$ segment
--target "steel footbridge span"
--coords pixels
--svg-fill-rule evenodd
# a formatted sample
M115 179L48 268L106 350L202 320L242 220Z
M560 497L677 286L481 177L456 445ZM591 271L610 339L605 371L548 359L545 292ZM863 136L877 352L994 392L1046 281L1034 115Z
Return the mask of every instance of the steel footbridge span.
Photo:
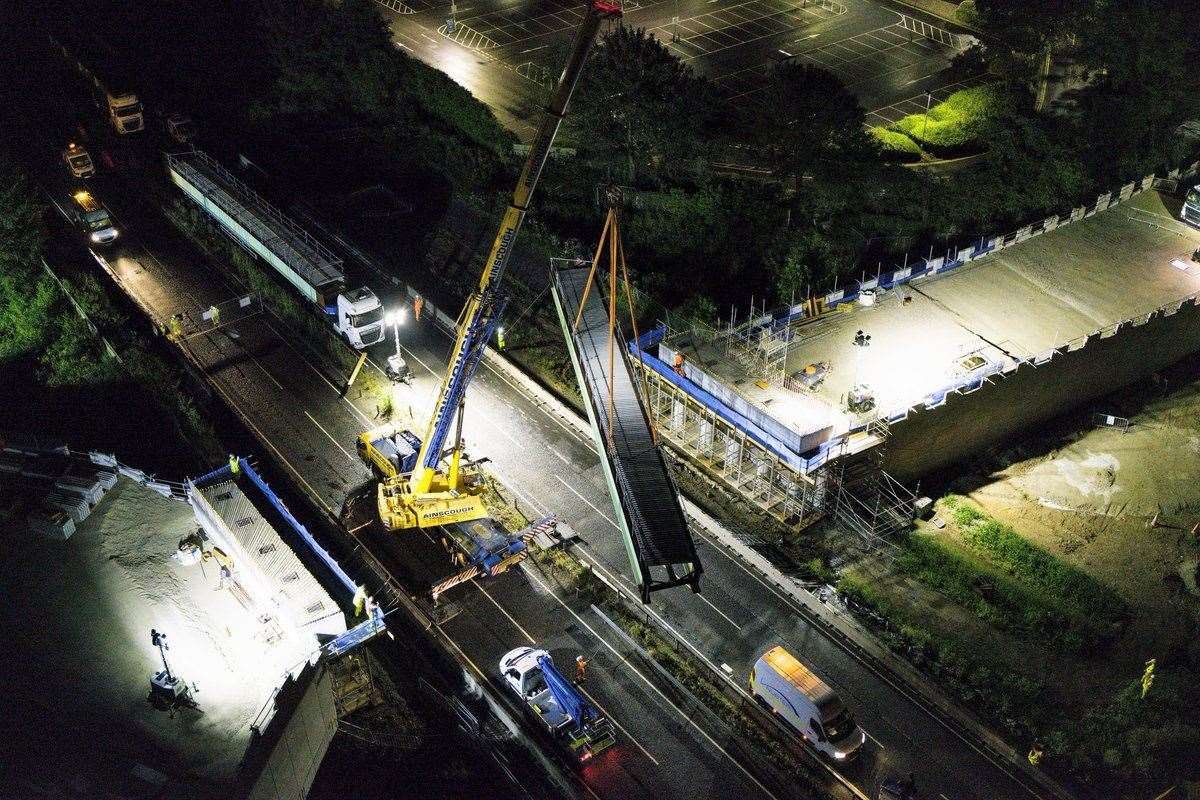
M589 265L556 268L552 277L553 294L579 385L584 391L586 408L616 516L643 602L649 602L650 592L687 584L697 593L702 569L679 497L663 455L656 443L625 347L618 346L610 360L610 323L607 305L597 286L585 294Z

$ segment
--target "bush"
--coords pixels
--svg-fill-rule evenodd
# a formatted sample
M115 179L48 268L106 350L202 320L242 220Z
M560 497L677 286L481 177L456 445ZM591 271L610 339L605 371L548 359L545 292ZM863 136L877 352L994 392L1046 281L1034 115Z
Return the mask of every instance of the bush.
M887 130L905 135L929 152L946 158L980 152L983 148L982 138L990 122L1011 105L1011 97L1004 88L994 84L960 90L930 108L927 114L915 114L907 116L889 126Z
M1044 699L1046 687L1040 678L1011 671L1002 663L988 659L983 652L947 639L927 629L889 601L883 592L860 577L847 572L838 581L838 591L853 603L871 610L884 620L884 629L877 632L886 645L945 685L965 703L980 704L984 711L1020 735L1037 734L1048 727ZM1014 728L1013 720L1021 720L1020 724Z
M880 126L876 126L869 129L871 135L880 146L884 157L888 160L903 163L909 163L921 160L923 152L920 146L909 136L905 133Z
M1055 743L1065 753L1070 754L1075 765L1084 769L1095 769L1101 766L1124 775L1146 775L1168 766L1187 764L1200 745L1200 731L1187 716L1187 709L1195 708L1195 675L1160 670L1151 691L1143 699L1139 679L1128 683L1105 705L1088 713L1078 725L1055 732Z
M1000 630L1050 642L1069 651L1075 651L1093 646L1101 638L1085 616L1061 607L1057 600L1022 585L1005 574L958 552L945 543L927 537L913 536L906 544L897 561L900 570L964 607L978 618Z
M948 496L943 503L953 511L954 518L968 544L987 555L991 561L1015 579L1027 584L1067 607L1076 607L1087 614L1112 622L1119 621L1126 609L1126 604L1116 593L1086 573L1027 541L1011 528L990 517L960 496Z

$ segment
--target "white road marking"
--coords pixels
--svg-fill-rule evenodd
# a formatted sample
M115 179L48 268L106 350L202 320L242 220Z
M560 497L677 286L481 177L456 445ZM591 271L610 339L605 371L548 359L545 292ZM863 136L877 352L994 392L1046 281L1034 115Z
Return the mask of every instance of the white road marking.
M658 767L661 763L623 726L619 723L613 715L603 706L582 686L577 684L577 688L595 705L599 708L604 715L626 735L646 756L651 761Z
M555 478L580 499L599 514L620 532L621 529L614 520L589 501L573 487L560 477L556 475Z
M528 573L564 608L599 641L605 645L626 667L664 700L690 725L714 747L724 755L766 795L777 800L779 799L761 783L727 751L676 705L651 681L635 667L591 626L550 589L533 571Z
M706 604L736 629L740 629L740 625L722 611L702 594L697 594L696 597Z
M548 508L529 497L515 487L512 482L501 480L501 482L508 490L513 492L517 497L534 510L541 516L545 516L548 512Z
M353 463L357 464L359 460L350 453L306 410L305 409L304 414L345 456Z
M478 588L501 612L527 639L530 644L536 644L536 639L530 635L528 631L518 622L512 616L501 604L497 602L478 580L472 580Z

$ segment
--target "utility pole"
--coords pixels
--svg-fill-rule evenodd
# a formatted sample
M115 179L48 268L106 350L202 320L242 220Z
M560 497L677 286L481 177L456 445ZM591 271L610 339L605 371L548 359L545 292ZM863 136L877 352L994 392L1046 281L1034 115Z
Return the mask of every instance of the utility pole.
M926 107L921 136L922 143L926 142L927 131L928 127L932 95L927 90L926 97ZM926 180L923 214L925 221L928 221L929 213L930 189L930 181Z

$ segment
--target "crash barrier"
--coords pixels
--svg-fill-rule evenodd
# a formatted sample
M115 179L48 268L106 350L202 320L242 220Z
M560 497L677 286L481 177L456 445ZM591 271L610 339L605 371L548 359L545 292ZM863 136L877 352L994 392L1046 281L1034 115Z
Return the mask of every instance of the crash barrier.
M45 259L41 259L42 268L52 279L66 298L79 318L85 323L91 334L99 340L107 356L122 364L125 363L109 340L102 333L75 297L68 283L60 277Z
M49 459L60 457L90 462L100 472L118 473L169 499L186 501L186 491L183 483L160 479L142 470L125 465L118 461L114 455L91 451L86 452L71 450L67 445L29 433L7 435L0 433L0 447L3 451L33 458L43 457ZM35 473L45 477L58 477L45 473ZM112 483L107 483L104 489L111 488ZM25 469L30 469L27 463Z
M839 289L774 312L763 314L743 324L752 331L765 330L774 333L801 319L814 317L842 305L858 301L864 291L892 289L920 278L951 271L988 254L999 251L1039 235L1092 216L1113 207L1154 186L1157 179L1155 174L1150 174L1137 181L1129 182L1115 190L1098 195L1090 205L1076 207L1024 226L1008 234L981 238L971 245L949 248L943 253L935 255L932 248L926 257L910 260L907 255L899 267L870 279L855 282L853 288ZM1165 180L1176 181L1200 175L1200 160L1169 170Z

